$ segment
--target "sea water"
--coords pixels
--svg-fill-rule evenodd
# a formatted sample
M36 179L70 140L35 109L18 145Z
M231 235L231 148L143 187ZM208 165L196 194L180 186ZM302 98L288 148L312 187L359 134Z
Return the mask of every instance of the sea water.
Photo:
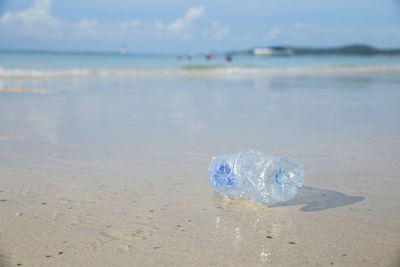
M325 75L344 74L348 72L357 74L370 73L398 73L400 69L400 57L391 56L301 56L279 57L261 57L241 55L233 57L231 62L226 61L224 56L218 56L208 62L203 55L186 56L149 54L147 55L99 53L92 54L88 53L33 53L1 52L0 57L0 78L21 77L25 78L34 77L44 78L51 77L73 77L106 76L170 75L182 75L205 74L234 75L238 74L271 75L277 74L296 75Z
M90 144L101 150L109 149L131 153L146 150L150 153L162 149L204 151L207 155L228 153L256 148L275 154L284 154L296 157L301 149L340 142L351 147L357 143L370 142L379 136L387 141L394 139L400 128L400 57L322 56L263 57L237 56L227 63L222 55L208 62L202 55L180 58L176 55L145 55L46 53L0 53L0 136L9 136L17 142L33 140L50 144L80 144L82 149Z

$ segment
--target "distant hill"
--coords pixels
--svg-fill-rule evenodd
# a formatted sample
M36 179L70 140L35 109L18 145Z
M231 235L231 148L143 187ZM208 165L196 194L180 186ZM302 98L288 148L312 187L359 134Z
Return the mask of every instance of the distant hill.
M315 56L322 55L320 56L327 55L358 55L367 56L372 55L370 56L377 55L387 55L400 56L400 49L379 49L368 45L360 44L351 44L353 45L348 45L340 47L323 48L301 47L281 46L281 48L286 48L289 52L285 55L317 55ZM234 54L238 55L239 54L244 54L253 55L255 50L254 48L246 50L226 53L231 55ZM279 55L280 54L274 54Z
M304 48L296 47L292 48L293 54L296 55L400 55L400 49L378 49L371 46L360 44L353 44L355 45L350 45L334 48Z

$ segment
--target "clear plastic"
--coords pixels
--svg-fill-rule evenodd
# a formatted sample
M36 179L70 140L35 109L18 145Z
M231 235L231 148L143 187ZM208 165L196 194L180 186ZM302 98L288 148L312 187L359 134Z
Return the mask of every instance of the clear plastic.
M271 156L256 150L250 150L236 153L217 156L213 157L209 165L208 172L208 182L220 196L225 198L242 199L258 205L262 205L271 206L279 202L287 201L296 195L301 186L304 184L305 176L305 172L303 166L294 159L286 156Z

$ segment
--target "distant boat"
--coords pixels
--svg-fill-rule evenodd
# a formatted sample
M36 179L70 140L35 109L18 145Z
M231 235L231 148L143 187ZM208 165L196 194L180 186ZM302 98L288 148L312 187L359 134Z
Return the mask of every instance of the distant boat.
M292 50L290 47L278 46L272 46L270 47L258 48L254 48L252 51L253 54L259 56L288 56L292 54Z
M125 47L121 49L120 52L122 55L126 55L127 53L127 49Z

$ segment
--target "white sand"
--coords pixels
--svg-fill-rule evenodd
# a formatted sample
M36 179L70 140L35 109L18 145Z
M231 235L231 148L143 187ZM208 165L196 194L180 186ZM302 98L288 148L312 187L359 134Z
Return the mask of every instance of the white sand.
M106 156L97 156L97 162L79 157L29 154L21 155L2 155L1 177L0 190L1 205L0 234L1 260L7 265L14 266L19 263L25 266L68 266L197 265L224 265L325 266L333 264L341 266L395 266L398 262L400 240L398 179L394 173L386 172L382 179L375 177L377 169L382 170L396 151L387 148L386 153L376 166L362 165L353 168L351 162L341 170L323 169L317 166L325 159L313 153L302 159L308 172L306 186L297 197L286 206L267 208L257 207L234 201L224 201L214 194L207 184L204 171L208 162L208 154L181 152L161 152L157 158L146 157L139 160ZM351 184L359 183L356 190L341 186L343 179L352 179ZM334 160L333 155L326 160Z

